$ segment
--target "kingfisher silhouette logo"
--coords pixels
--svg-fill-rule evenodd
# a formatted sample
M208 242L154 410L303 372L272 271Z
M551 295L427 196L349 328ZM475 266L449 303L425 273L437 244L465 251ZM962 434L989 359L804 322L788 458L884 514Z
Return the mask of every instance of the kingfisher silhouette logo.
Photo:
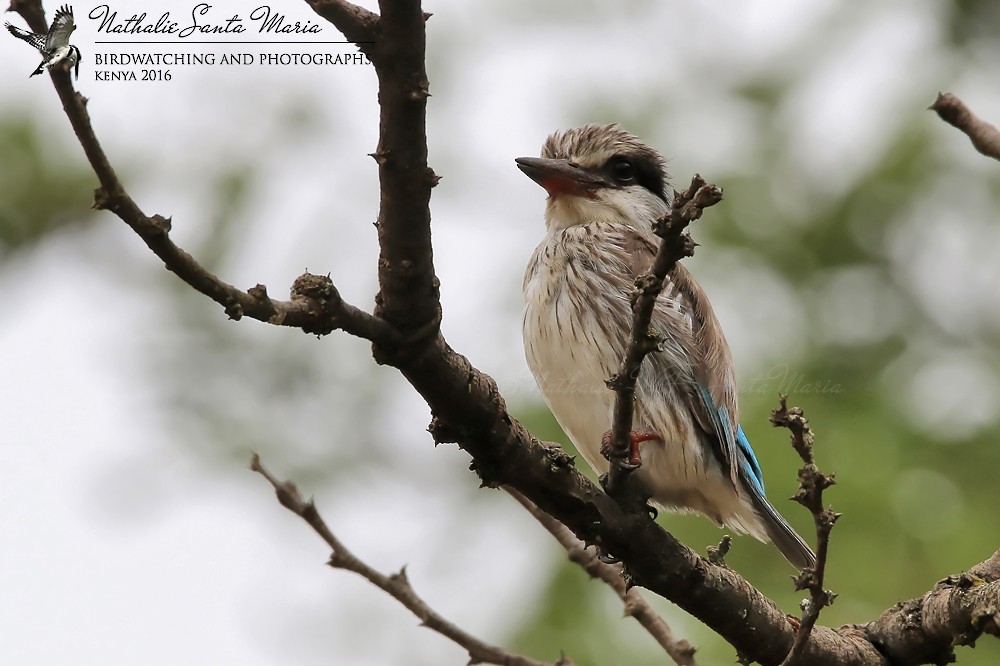
M71 68L78 79L81 56L80 50L70 43L70 38L76 27L72 7L68 5L64 5L57 10L48 31L44 33L37 33L24 30L8 22L4 23L8 31L15 37L24 41L33 47L43 56L43 60L29 76L29 78L41 73L45 69L51 69L58 66L64 67L67 71Z

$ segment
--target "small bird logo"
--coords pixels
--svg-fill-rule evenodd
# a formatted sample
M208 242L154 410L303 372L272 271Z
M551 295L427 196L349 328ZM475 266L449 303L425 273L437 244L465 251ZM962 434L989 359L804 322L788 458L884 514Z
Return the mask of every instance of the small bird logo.
M75 46L69 43L70 37L76 27L74 20L72 8L65 4L57 10L47 33L43 34L30 32L17 27L8 22L5 23L7 30L13 35L31 45L43 55L43 60L29 77L39 74L45 69L50 69L64 62L74 69L74 74L78 78L79 67L81 56L79 49Z

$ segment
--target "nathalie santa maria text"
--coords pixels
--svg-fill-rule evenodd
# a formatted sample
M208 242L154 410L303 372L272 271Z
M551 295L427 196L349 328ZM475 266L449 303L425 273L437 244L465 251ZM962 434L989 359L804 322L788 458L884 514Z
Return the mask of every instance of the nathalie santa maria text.
M238 14L226 19L216 19L210 15L212 4L201 3L192 8L190 17L174 19L169 10L155 19L150 19L145 12L120 20L118 12L106 4L97 6L88 14L88 18L100 22L97 32L118 35L174 35L182 39L195 35L220 34L240 34L248 32L248 26ZM257 33L284 34L319 34L322 30L321 25L308 21L287 21L283 14L275 12L267 5L260 5L249 14L249 21Z

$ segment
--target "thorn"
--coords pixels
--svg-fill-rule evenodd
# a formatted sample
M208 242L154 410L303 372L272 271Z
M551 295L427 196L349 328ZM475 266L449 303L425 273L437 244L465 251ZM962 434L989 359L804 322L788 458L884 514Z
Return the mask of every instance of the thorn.
M251 288L246 291L252 297L257 300L268 301L269 299L267 292L266 286L258 283L258 284Z
M165 218L157 214L148 219L154 227L156 227L159 231L165 235L171 231L172 227L172 217Z
M92 210L104 210L108 208L110 201L110 196L106 190L102 187L100 187L94 190L94 202L92 205Z
M232 302L225 307L224 311L230 320L239 321L242 317L244 313L241 305L237 302Z
M390 582L394 584L398 584L404 587L410 587L410 584L408 580L407 570L407 566L403 565L399 572L390 575L389 578Z
M616 373L604 381L608 388L614 391L621 390L624 386L624 380L620 374Z
M426 181L428 185L432 188L436 186L441 180L441 176L437 175L432 168L428 167L426 173Z
M416 89L412 90L409 94L410 99L413 101L423 101L432 95L429 92L429 82L426 80L422 80L418 85Z

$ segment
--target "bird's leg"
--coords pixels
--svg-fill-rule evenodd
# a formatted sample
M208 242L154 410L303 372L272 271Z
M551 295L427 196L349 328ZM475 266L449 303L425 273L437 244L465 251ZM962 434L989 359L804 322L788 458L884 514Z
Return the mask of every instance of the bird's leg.
M629 437L630 441L629 450L627 461L620 461L623 466L633 469L640 467L642 463L641 457L639 449L639 444L646 441L659 440L663 439L660 433L652 429L647 428L631 431ZM613 452L612 431L608 430L602 437L601 447L600 451L603 457L610 461L612 460Z

